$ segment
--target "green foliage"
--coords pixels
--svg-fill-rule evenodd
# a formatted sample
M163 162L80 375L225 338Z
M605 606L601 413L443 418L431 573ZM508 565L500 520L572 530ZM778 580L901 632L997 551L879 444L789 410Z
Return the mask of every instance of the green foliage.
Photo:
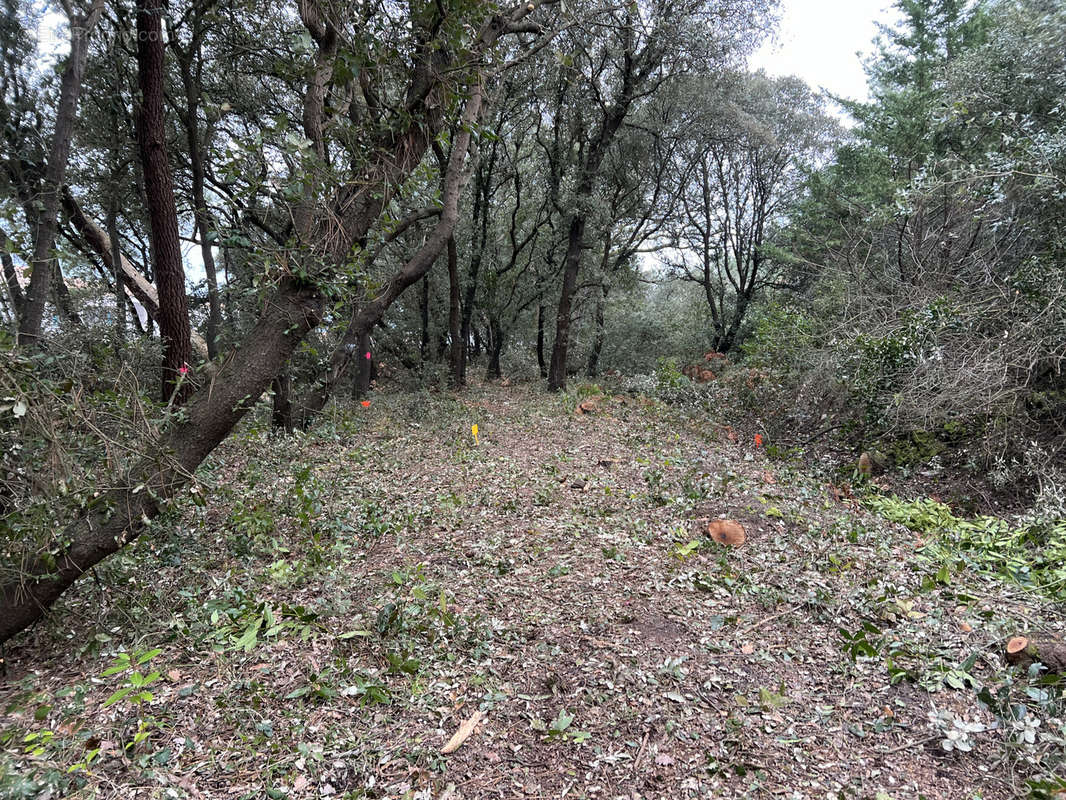
M1063 9L1035 0L965 4L949 0L899 0L900 24L882 30L881 50L869 63L871 102L844 104L858 122L852 137L808 183L808 193L792 219L791 250L803 262L796 275L804 289L799 303L818 324L804 344L791 353L763 345L792 363L796 386L823 388L799 400L829 414L828 424L867 437L938 428L964 419L966 431L956 442L968 450L967 468L998 483L1040 480L1037 472L1001 466L1031 460L1029 442L1062 455L1052 419L1061 416L1062 372L1048 369L1066 332L1066 277L1061 220L1066 204L1062 183L1066 137L1061 98L1066 87L1062 58L1066 20ZM1008 248L996 244L1006 230L1017 232Z
M546 725L543 721L534 719L532 725L535 730L542 731L549 740L555 739L580 744L585 742L592 736L589 732L573 730L571 726L575 719L574 715L561 708L555 718Z
M114 692L104 703L104 708L124 699L135 707L151 702L154 696L147 688L161 677L161 673L156 670L144 675L138 668L163 652L159 648L148 651L137 652L132 655L122 651L117 655L111 667L101 673L101 677L109 677L122 673L129 673L126 677L127 685Z
M454 657L455 650L477 650L484 642L486 633L479 615L461 615L451 607L446 590L427 580L424 575L424 567L420 563L409 570L394 570L389 577L389 587L393 598L381 606L376 612L374 623L383 658L392 674L416 676L430 656Z
M856 403L865 411L866 421L874 425L884 425L886 413L899 404L901 393L909 390L907 378L910 372L935 358L940 346L940 334L959 325L958 312L946 298L940 297L915 310L905 310L901 313L898 327L890 333L879 335L858 334L855 338L841 343L840 348L844 379Z
M217 651L238 650L248 653L257 648L263 641L293 635L304 641L310 640L320 628L317 613L299 605L295 606L283 603L277 609L265 601L257 601L254 595L241 587L236 587L221 597L208 602L205 607L211 627L206 639L214 642Z
M742 343L741 348L746 365L758 368L789 369L800 363L815 344L815 322L809 314L802 309L775 302L761 308L756 317L751 334Z
M1066 599L1066 519L1055 519L1035 522L1013 527L1005 520L989 516L964 519L956 517L946 505L927 499L904 501L894 496L890 497L872 495L863 500L866 506L886 519L901 524L914 531L931 535L933 539L924 545L923 552L936 563L950 569L968 569L1014 582L1057 600Z
M154 350L150 345L120 347L112 344L109 334L101 334L92 347L83 347L78 341L57 337L44 353L16 349L9 337L0 334L0 359L5 367L0 371L0 465L3 473L4 513L0 517L0 580L17 582L22 565L39 557L50 565L69 543L63 538L65 526L105 501L107 489L123 477L169 417L166 409L144 398L133 370Z
M688 384L688 379L680 372L680 365L676 357L660 357L657 362L655 376L657 388L660 393L667 393L679 390Z

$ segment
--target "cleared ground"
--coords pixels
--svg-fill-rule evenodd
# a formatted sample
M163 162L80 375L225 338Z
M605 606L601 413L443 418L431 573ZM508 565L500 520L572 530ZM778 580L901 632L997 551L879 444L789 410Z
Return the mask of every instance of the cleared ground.
M460 395L380 395L293 440L248 428L216 454L202 477L207 506L184 503L125 559L82 583L51 621L7 648L8 673L0 693L7 787L23 776L25 796L135 797L618 798L754 797L1003 798L1024 795L1024 777L1049 770L1062 753L1050 739L1027 745L974 699L977 689L1061 692L1002 664L1003 641L1018 631L1062 631L1062 608L1029 591L958 568L945 577L916 534L866 513L857 500L813 477L802 460L769 460L753 436L642 398L617 394L592 401L592 414L574 414L579 397L487 386ZM705 535L706 522L720 517L741 522L748 538L739 548L717 544ZM971 751L945 750L933 710L947 730L971 722L984 727L963 736ZM464 743L449 756L441 748L477 712L480 719Z

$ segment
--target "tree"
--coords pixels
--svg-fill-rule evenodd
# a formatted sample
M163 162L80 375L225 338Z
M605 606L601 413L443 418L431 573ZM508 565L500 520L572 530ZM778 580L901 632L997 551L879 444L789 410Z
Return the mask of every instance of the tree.
M825 156L837 128L811 90L799 78L770 78L758 72L750 76L738 76L728 84L711 79L696 80L689 86L691 112L683 121L687 141L679 148L680 214L670 267L676 277L699 284L704 294L713 325L712 347L723 354L733 349L752 302L762 290L782 287L783 260L775 255L771 245L787 223L790 206L798 200L807 172Z
M548 376L549 390L565 388L573 306L585 245L586 230L604 159L627 118L648 98L672 79L700 67L709 72L743 51L764 28L771 3L730 3L663 0L645 5L630 4L601 16L585 34L575 33L569 73L579 86L581 95L577 100L572 137L577 148L574 170L574 187L568 216L565 254L562 260L562 285L556 316L556 330Z
M163 341L162 394L163 403L172 397L180 405L188 396L191 382L185 380L192 354L188 307L179 238L177 213L167 152L164 101L165 46L163 40L162 11L155 0L138 0L136 17L138 80L141 96L137 127L151 237L151 254L159 301L158 320Z
M899 48L883 52L870 68L875 103L855 108L860 122L854 138L812 182L810 195L794 219L793 248L809 267L810 280L804 299L821 345L811 359L828 365L841 382L825 388L846 395L860 437L882 437L949 426L966 431L972 445L980 444L985 458L970 461L1001 482L1023 479L1032 486L1041 472L1032 465L1062 457L1062 375L1063 299L1066 295L1061 226L1051 222L1062 214L1063 128L1057 109L1064 89L1063 10L1042 2L1004 2L972 6L930 2L903 4L904 21L890 38Z
M42 171L38 162L27 161L17 152L10 153L7 162L9 173L18 192L26 214L26 223L33 231L30 281L26 292L19 329L20 340L34 342L40 338L45 304L50 294L56 266L52 253L56 237L61 190L66 173L88 53L89 38L103 12L103 0L95 0L88 9L78 10L71 4L65 5L71 37L70 52L62 70L56 115L46 160Z
M302 1L300 18L313 43L303 101L302 128L309 145L299 151L307 171L293 196L294 246L288 253L290 265L273 278L257 320L219 366L210 383L191 394L183 411L159 436L158 447L117 481L117 488L93 498L86 515L69 523L62 532L62 544L52 552L29 554L12 577L6 573L0 588L0 642L34 622L81 574L134 539L191 478L195 470L256 401L307 334L320 323L342 282L354 248L366 239L399 186L411 175L451 114L458 112L459 123L448 164L440 218L423 247L394 274L385 289L358 310L357 326L371 326L402 292L426 273L455 227L468 145L480 111L483 73L493 61L493 48L502 36L541 30L526 19L539 5L529 2L510 8L483 5L476 10L433 3L414 6L406 25L396 26L391 18L367 8L370 17L354 21L310 0ZM334 155L324 138L336 121L337 108L326 100L359 86L368 136L344 138L358 147L356 159L336 175L327 170ZM352 42L374 50L380 36L406 36L398 50L391 41L383 50L376 70L346 71L337 63ZM387 87L403 99L395 116L386 119L380 96ZM389 87L374 84L387 69L403 81Z

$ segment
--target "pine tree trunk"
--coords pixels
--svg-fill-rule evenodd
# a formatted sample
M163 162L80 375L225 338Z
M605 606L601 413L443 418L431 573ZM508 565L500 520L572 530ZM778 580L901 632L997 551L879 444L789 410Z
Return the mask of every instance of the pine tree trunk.
M172 179L167 155L164 110L165 49L163 40L161 8L156 0L137 0L137 48L138 80L141 96L137 129L144 174L146 202L149 220L152 266L159 297L159 325L163 348L161 395L164 403L173 398L175 404L183 403L192 388L192 380L183 380L192 359L190 325Z

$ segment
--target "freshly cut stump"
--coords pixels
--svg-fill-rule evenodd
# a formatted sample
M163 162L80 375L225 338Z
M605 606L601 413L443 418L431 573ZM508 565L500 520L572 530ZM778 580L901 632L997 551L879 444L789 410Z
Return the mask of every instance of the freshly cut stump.
M744 528L737 522L732 520L719 519L708 522L707 531L713 540L721 544L729 546L741 546L746 540L746 536Z
M1052 673L1066 673L1066 643L1060 641L1050 640L1037 641L1025 636L1015 636L1010 639L1006 646L1006 658L1009 663L1026 667L1035 662L1040 662Z
M575 415L589 415L601 413L601 403L603 399L603 395L594 395L579 403L574 411Z

